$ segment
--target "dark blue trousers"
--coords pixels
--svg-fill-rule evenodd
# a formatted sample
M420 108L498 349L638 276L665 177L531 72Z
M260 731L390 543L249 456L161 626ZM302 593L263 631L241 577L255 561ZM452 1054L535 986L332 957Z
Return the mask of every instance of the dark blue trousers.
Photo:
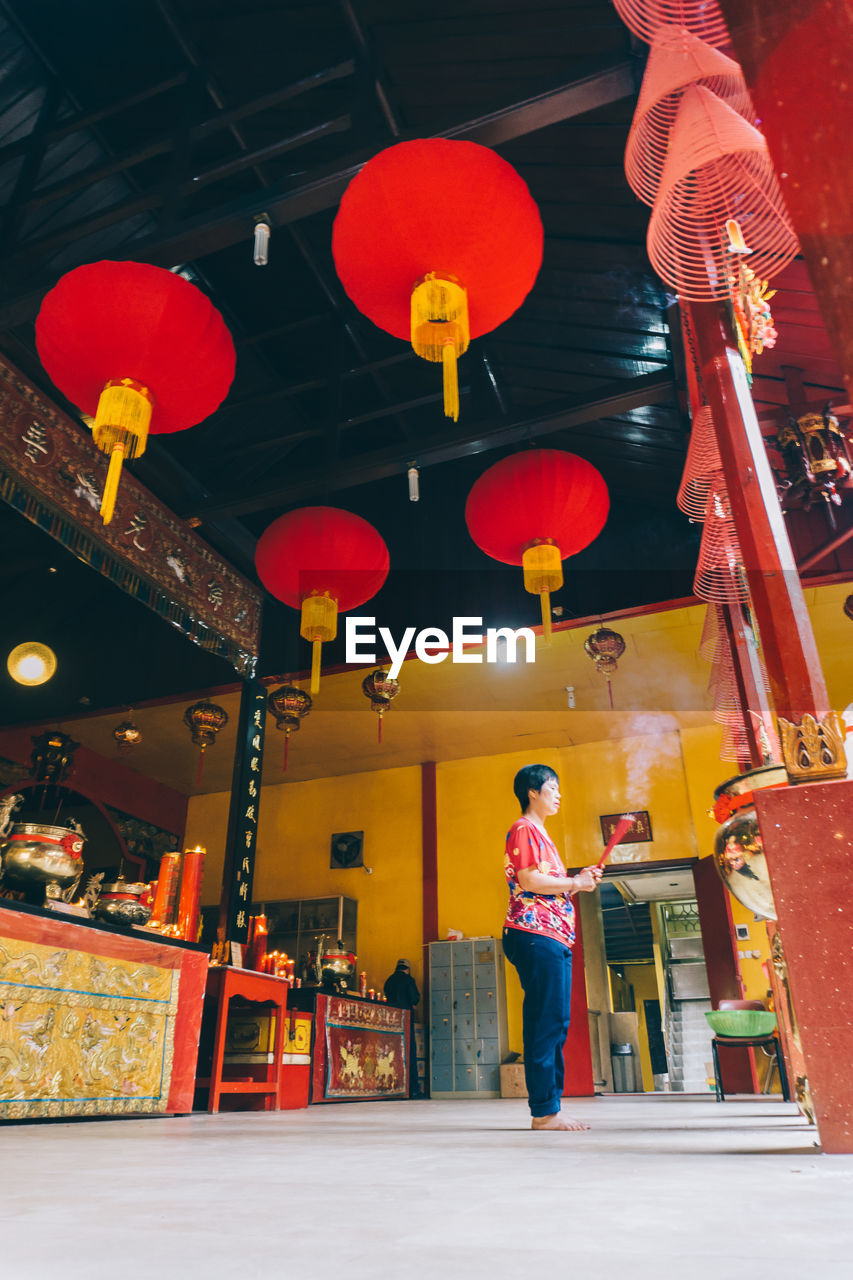
M533 1118L559 1113L564 1079L563 1048L570 1022L571 972L572 953L569 948L546 936L516 929L503 929L503 947L506 957L517 970L524 993L522 1017L523 1052L530 1111Z

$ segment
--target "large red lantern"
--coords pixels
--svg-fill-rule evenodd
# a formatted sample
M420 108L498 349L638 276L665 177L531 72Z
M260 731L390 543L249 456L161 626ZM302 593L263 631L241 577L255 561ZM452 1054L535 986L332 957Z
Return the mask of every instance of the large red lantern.
M488 469L473 486L466 502L465 519L472 538L485 553L500 562L523 566L525 589L540 596L544 637L551 639L550 593L563 585L562 560L582 550L598 536L606 521L609 509L609 494L602 476L587 460L561 450L534 449L505 458Z
M348 185L335 220L332 245L337 273L348 295L358 309L382 329L410 342L419 357L444 365L445 415L457 419L459 410L456 362L472 339L490 331L514 314L532 287L542 261L543 231L538 209L523 179L508 163L488 148L470 142L430 139L399 143L372 158Z
M191 427L213 413L227 394L234 376L235 356L232 338L218 311L201 291L176 273L143 263L103 261L79 267L65 275L45 297L36 324L36 340L41 363L58 388L84 413L93 417L93 437L98 447L111 458L100 511L105 524L111 521L123 460L143 454L149 433L171 433Z
M313 644L311 692L318 692L322 643L334 639L337 631L337 615L365 603L379 591L387 576L390 564L388 550L380 534L364 519L347 511L331 507L317 506L297 509L278 518L263 533L256 548L255 563L260 579L273 596L301 612L301 636Z

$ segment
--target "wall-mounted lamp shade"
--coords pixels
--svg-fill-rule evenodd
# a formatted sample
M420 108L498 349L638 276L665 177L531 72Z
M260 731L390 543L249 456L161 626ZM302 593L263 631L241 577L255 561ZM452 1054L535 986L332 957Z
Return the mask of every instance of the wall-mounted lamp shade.
M57 666L56 654L47 646L37 642L25 642L15 647L9 654L7 660L7 668L13 680L22 685L29 686L36 686L46 683L55 673Z

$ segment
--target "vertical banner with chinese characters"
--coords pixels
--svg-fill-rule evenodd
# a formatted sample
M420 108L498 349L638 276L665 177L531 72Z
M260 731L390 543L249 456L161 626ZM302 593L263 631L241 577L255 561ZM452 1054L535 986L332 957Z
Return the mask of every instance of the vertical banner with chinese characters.
M220 940L244 944L248 938L249 906L251 902L260 799L267 697L265 689L257 679L245 681L242 688L228 824L219 925Z

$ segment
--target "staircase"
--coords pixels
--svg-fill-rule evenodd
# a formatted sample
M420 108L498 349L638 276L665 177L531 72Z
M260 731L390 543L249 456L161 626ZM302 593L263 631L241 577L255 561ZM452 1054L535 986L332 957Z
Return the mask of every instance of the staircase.
M667 1013L666 1040L670 1090L689 1093L709 1092L708 1076L713 1073L706 1070L706 1065L712 1062L711 1042L712 1032L703 1014L712 1008L710 1000L693 1000L673 1001Z

